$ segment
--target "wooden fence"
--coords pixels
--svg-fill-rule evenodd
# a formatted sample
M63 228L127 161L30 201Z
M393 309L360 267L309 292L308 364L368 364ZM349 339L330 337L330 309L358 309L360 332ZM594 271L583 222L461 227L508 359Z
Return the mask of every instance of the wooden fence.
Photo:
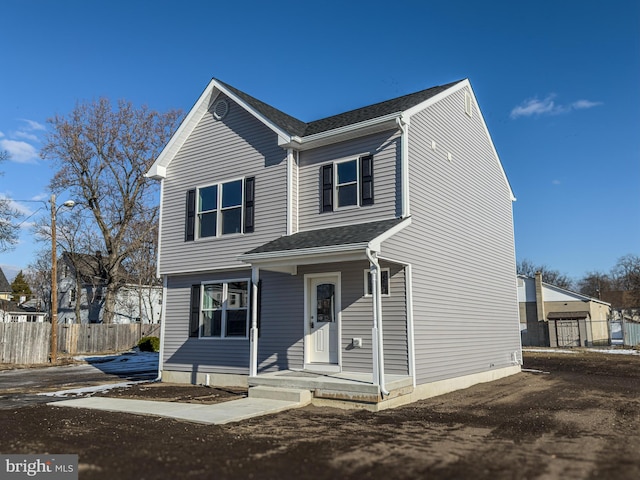
M141 337L148 336L160 336L160 324L65 324L58 326L58 333L57 340L59 356L85 354L91 354L126 351L135 346ZM31 364L47 363L49 358L51 325L47 323L0 323L0 363Z

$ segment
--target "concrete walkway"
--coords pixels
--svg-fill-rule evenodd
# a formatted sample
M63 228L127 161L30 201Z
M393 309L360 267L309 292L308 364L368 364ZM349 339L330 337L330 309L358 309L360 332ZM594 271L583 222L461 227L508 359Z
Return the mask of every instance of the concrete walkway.
M210 405L187 403L140 400L100 397L90 397L52 402L48 405L59 407L84 408L144 415L160 416L205 424L223 424L240 421L255 417L300 407L309 403L311 399L310 392L290 389L271 389L259 387L249 391L249 397Z

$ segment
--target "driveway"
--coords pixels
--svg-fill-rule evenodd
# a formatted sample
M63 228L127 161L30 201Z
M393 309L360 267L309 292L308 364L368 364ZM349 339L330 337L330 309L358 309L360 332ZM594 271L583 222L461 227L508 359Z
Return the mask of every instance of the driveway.
M57 396L41 395L37 394L48 393L126 382L152 380L157 377L158 359L158 354L149 352L128 352L123 354L113 355L76 357L85 363L52 367L28 368L0 371L0 409L5 409L23 406L36 403L44 403L66 398Z

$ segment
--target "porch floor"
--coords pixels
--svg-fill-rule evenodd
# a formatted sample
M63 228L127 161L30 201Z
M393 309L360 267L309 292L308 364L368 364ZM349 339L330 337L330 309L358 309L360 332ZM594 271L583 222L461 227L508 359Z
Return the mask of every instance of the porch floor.
M274 372L262 373L248 379L249 387L258 386L264 386L310 390L315 398L320 398L372 403L382 402L379 386L373 383L373 373L348 372L332 373L323 373L294 370L285 370ZM385 375L385 386L390 395L384 399L410 393L413 389L412 377L405 375Z

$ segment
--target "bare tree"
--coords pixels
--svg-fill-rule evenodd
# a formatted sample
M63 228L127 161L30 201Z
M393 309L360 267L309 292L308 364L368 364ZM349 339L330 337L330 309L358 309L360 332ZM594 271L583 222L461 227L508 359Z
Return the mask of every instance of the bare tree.
M4 198L0 198L0 252L10 250L17 243L19 228L15 222L19 214L17 210L13 208L10 200ZM9 159L9 153L5 151L0 151L0 163ZM0 172L0 176L4 173Z
M602 292L607 292L612 290L612 282L611 278L608 274L596 271L593 271L588 273L579 280L578 279L577 285L579 293L590 296L594 298L601 298Z
M78 202L75 208L86 209L91 212L93 222L100 235L100 245L95 245L92 251L101 250L106 283L103 321L110 324L114 313L117 290L123 282L121 264L135 251L139 249L146 236L136 237L129 234L133 224L143 224L151 231L157 222L157 183L145 177L146 172L171 136L182 114L176 110L160 114L145 107L136 108L129 102L121 101L115 106L103 98L93 102L79 103L68 116L55 116L49 120L51 131L41 152L43 159L52 159L58 168L50 184L52 192L67 191Z
M530 259L521 259L517 264L517 273L520 275L524 275L530 277L534 277L535 273L539 272L542 274L542 278L544 282L566 289L571 289L573 284L572 280L566 275L543 264L534 264Z

